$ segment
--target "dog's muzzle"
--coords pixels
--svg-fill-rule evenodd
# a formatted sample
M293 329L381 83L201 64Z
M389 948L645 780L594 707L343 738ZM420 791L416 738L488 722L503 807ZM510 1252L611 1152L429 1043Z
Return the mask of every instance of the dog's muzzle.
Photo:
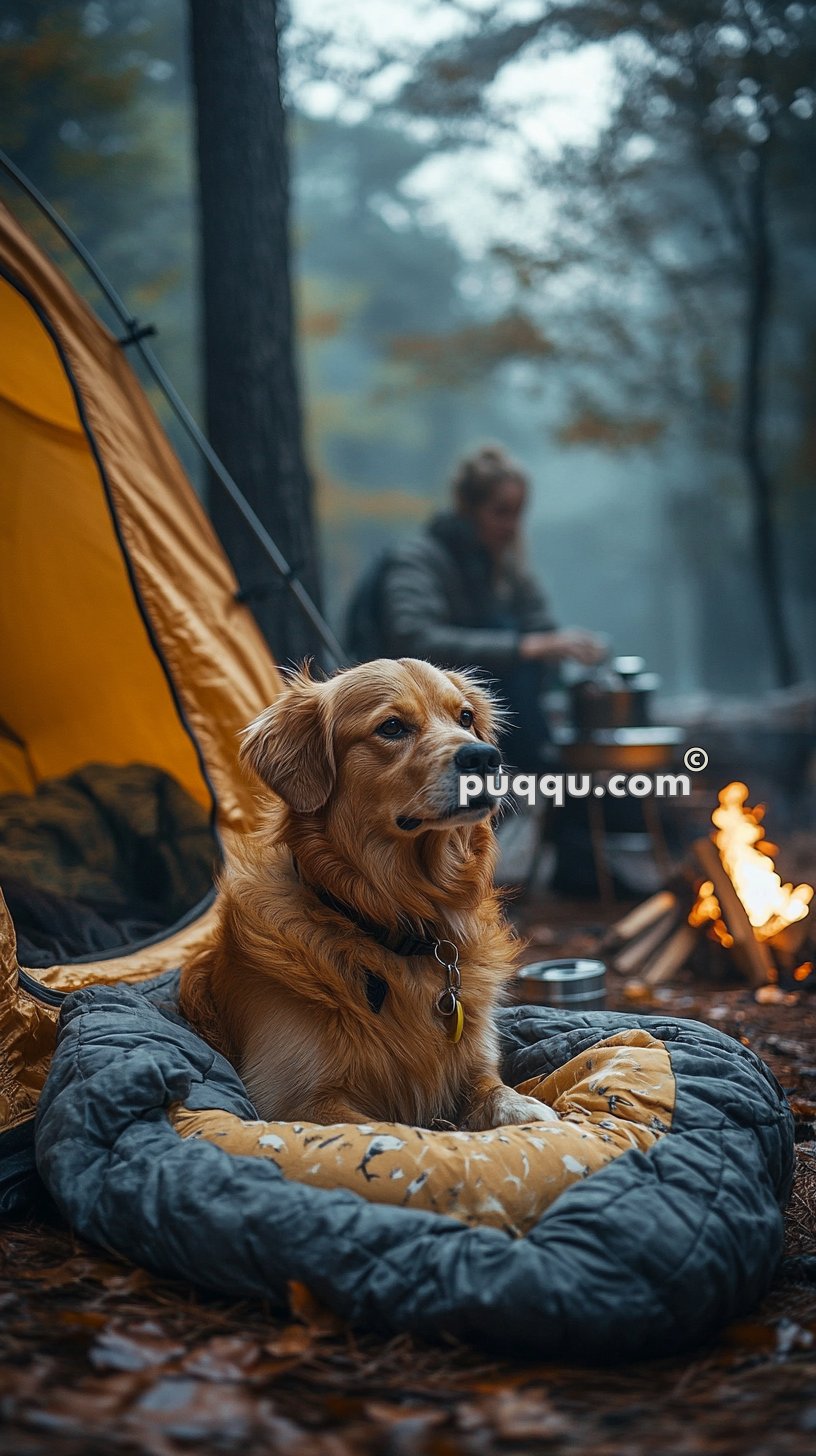
M457 787L453 803L437 817L437 823L469 811L482 811L495 808L497 800L486 791L470 800L465 807L458 802L458 779L463 773L476 774L485 778L490 774L494 774L501 768L501 756L499 750L492 745L480 742L473 742L462 745L456 750L451 763L451 768ZM396 819L397 827L408 832L420 827L424 820L418 817L401 816Z

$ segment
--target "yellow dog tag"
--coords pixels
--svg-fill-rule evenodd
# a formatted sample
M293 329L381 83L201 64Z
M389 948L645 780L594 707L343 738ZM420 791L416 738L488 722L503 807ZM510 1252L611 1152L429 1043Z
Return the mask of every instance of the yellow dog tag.
M457 1044L462 1035L464 1023L464 1009L461 1001L457 998L455 1002L455 1009L453 1015L453 1023L448 1033L449 1038L453 1044Z

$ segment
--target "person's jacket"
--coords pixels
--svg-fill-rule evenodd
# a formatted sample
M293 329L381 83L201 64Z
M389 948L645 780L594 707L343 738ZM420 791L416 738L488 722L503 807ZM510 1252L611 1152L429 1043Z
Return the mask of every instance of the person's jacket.
M388 655L426 657L443 668L474 664L502 675L519 660L519 639L525 633L552 630L554 625L545 595L531 577L508 562L498 567L478 540L469 520L452 513L436 516L422 532L392 552L382 583L383 634Z

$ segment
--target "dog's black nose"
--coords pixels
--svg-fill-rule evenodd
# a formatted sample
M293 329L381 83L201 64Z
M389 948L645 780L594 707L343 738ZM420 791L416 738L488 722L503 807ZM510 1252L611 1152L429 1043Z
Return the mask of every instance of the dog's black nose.
M454 757L454 765L460 772L473 772L486 774L490 771L499 769L501 765L501 755L498 749L491 745L479 742L473 742L461 746L457 751Z

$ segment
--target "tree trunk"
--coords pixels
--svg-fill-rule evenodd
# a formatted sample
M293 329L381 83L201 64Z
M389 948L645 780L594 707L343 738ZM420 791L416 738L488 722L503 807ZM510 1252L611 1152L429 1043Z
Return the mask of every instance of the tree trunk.
M743 382L743 403L741 450L750 488L752 505L752 530L756 571L769 634L775 678L781 687L797 681L795 658L785 618L775 527L772 510L772 485L763 450L761 428L765 406L765 373L768 326L773 283L773 257L768 225L766 185L767 146L759 146L754 153L756 165L749 181L748 253L748 300Z
M318 577L311 485L303 454L290 279L288 221L289 184L285 121L281 97L275 0L190 0L189 9L197 115L207 425L213 446L308 590L317 597ZM316 636L267 558L216 481L210 481L210 509L213 522L266 639L280 661L316 650Z

